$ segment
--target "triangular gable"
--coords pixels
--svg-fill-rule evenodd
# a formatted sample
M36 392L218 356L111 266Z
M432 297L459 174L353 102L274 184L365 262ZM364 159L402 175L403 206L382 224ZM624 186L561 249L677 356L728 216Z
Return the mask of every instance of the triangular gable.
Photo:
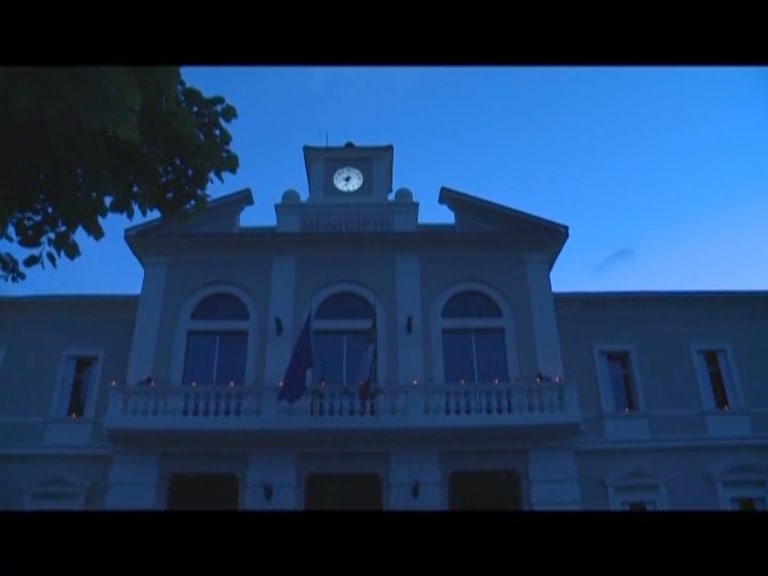
M439 195L438 202L448 207L454 214L455 228L459 231L502 234L508 238L518 239L522 250L549 254L550 269L554 264L570 234L567 226L442 186Z
M82 480L60 475L56 475L47 478L40 482L34 485L29 489L29 493L33 495L79 495L84 494L87 490L88 484Z
M125 237L134 237L164 235L171 235L179 233L229 233L237 231L240 221L240 215L244 209L254 203L251 190L248 188L217 198L208 201L204 210L197 214L188 213L187 217L180 221L164 221L160 217L141 224L128 228L125 233Z
M548 220L455 190L446 187L442 187L439 194L439 203L447 206L454 214L456 226L458 229L519 232L529 234L552 234L567 237L568 233L568 227L564 225Z

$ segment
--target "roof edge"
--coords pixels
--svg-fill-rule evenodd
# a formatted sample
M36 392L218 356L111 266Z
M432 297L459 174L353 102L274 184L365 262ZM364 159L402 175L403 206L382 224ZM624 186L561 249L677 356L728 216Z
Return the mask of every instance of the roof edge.
M534 223L555 229L566 235L570 233L567 225L526 212L470 194L445 186L441 186L438 197L438 203L446 206L453 211L457 206L454 204L464 204L486 210L506 214L528 220Z
M234 206L241 205L241 209L254 204L253 194L249 186L237 191L215 198L207 200L203 214L209 213L232 205ZM161 226L167 222L160 216L143 223L132 226L125 229L124 236L128 238L135 236L140 233ZM185 215L193 215L192 209L187 208L181 212Z
M676 298L743 298L747 297L758 298L768 298L768 291L764 290L672 290L666 291L656 290L640 291L598 291L594 292L584 291L561 292L553 291L554 299L585 300L612 299L653 299Z
M7 302L12 302L16 303L23 302L49 303L66 302L130 302L137 301L141 294L41 294L36 294L34 295L22 295L0 296L0 304Z

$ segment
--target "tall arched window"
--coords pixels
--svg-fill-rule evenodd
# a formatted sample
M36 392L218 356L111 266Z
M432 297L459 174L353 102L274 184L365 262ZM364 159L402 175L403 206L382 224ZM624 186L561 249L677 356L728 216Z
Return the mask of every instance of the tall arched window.
M328 297L319 304L314 314L313 329L313 380L331 386L357 386L373 374L375 367L375 339L376 329L375 322L376 314L374 306L368 299L351 292L338 292Z
M183 374L183 384L218 385L233 383L238 386L244 383L246 373L250 315L247 307L238 297L227 293L216 293L201 300L193 310L188 323Z
M443 307L441 314L443 369L444 380L449 383L472 382L488 383L496 381L509 381L509 374L504 320L501 310L496 302L482 292L471 290L457 293L448 300Z

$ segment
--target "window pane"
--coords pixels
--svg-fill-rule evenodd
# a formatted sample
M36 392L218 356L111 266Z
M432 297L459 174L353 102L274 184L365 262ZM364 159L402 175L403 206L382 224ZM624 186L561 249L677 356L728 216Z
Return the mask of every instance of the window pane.
M207 384L212 384L214 379L214 369L215 353L217 342L217 337L215 333L205 332L190 332L187 337L187 341L183 380L183 384L190 384L194 382L202 385Z
M721 364L721 360L717 351L705 351L703 354L705 365L708 373L716 407L722 409L728 406L728 399L724 381L723 368Z
M233 295L229 294L216 294L207 297L199 303L193 312L191 318L197 320L245 320L249 319L249 314L246 306L240 299Z
M342 292L333 295L325 299L318 307L315 314L315 318L320 319L373 319L375 316L375 311L370 301L357 294L346 292Z
M367 332L362 331L360 332L347 332L346 343L346 348L347 352L346 357L346 385L359 385L367 375L363 373L367 370L366 353L368 346L368 336Z
M343 365L344 361L343 357L344 349L344 335L340 332L315 332L313 338L313 378L314 382L324 381L328 385L342 385L344 373Z
M615 409L622 410L626 409L633 410L637 408L631 371L630 356L626 353L607 353L605 355L614 401Z
M482 293L474 291L460 293L450 298L443 308L443 318L497 318L502 316L501 312L497 304L491 299Z
M505 335L503 329L494 329L490 330L475 330L475 351L477 362L478 382L508 381L508 374L507 355L505 341Z
M248 332L222 332L219 337L219 345L216 372L216 384L227 384L232 381L237 385L242 385L245 381L245 375L247 358Z
M748 498L736 498L732 499L732 504L735 509L741 511L749 511L766 510L766 501L762 498Z
M77 357L75 364L74 374L72 379L69 400L67 410L68 416L81 417L84 415L87 396L88 396L96 358L84 357Z
M459 381L471 382L475 381L474 366L472 348L472 333L468 330L444 330L442 334L443 346L443 354L444 376L446 382L451 383L461 382Z
M71 407L70 407L72 392L72 388L76 371L77 358L71 356L66 359L64 369L63 378L61 384L61 395L59 398L57 409L57 416L69 416Z

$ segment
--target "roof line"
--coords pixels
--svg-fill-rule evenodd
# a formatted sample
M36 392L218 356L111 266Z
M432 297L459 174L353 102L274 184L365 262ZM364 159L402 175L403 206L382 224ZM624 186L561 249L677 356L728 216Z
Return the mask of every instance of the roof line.
M677 298L686 297L691 298L712 297L731 298L748 297L763 297L768 298L768 291L764 290L686 290L652 291L617 291L613 292L607 291L591 292L587 291L577 292L553 292L554 297L560 299L588 299L611 298L625 299L634 298L656 298L673 297ZM36 294L32 295L22 295L0 296L0 302L37 301L55 302L60 301L131 301L139 298L140 294Z
M247 205L252 205L253 201L252 190L248 187L237 191L211 199L207 200L205 210L214 209L241 200L248 200ZM126 228L124 232L124 237L132 236L139 232L159 226L163 223L163 218L160 216L139 224ZM185 215L190 215L194 212L189 208L185 208L181 213Z
M442 186L439 192L438 203L444 205L449 205L444 196L446 194L453 197L458 200L481 207L506 213L507 214L527 219L533 222L548 226L557 228L567 234L569 230L568 226L555 221L551 220L526 212L464 192L456 190L447 186Z
M138 294L36 294L32 295L22 295L0 296L0 303L7 302L30 301L43 301L47 302L68 301L115 301L113 302L136 300L140 295Z
M598 291L594 292L584 291L558 292L553 290L553 295L557 298L589 299L608 298L653 298L676 297L753 297L768 297L768 291L762 290L670 290L666 291L660 290L649 290L647 291L637 290L635 291Z

